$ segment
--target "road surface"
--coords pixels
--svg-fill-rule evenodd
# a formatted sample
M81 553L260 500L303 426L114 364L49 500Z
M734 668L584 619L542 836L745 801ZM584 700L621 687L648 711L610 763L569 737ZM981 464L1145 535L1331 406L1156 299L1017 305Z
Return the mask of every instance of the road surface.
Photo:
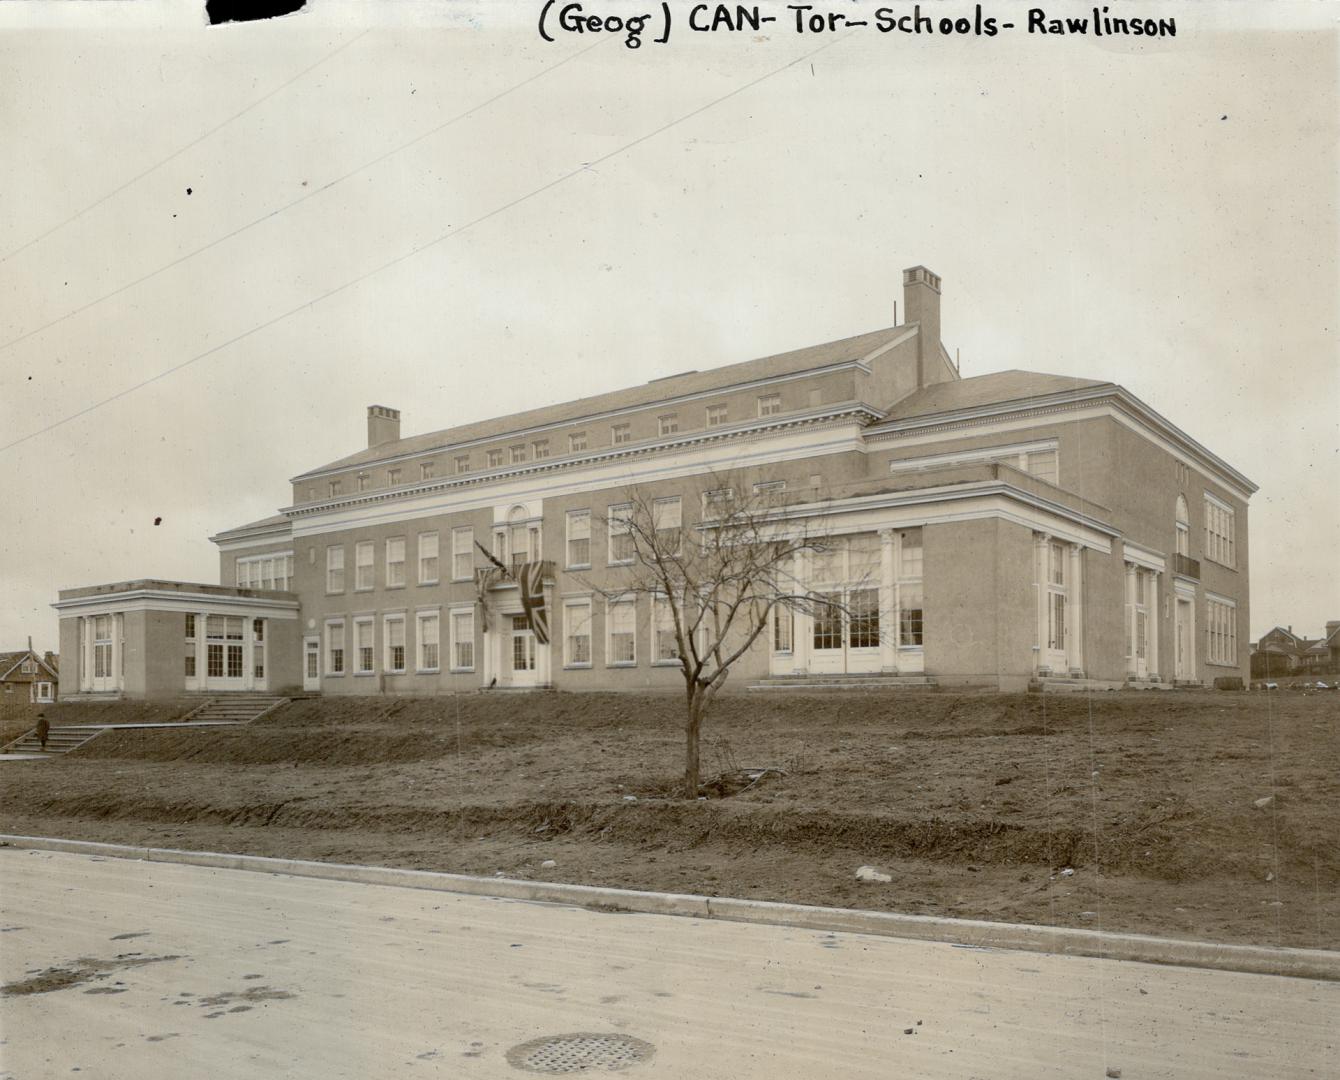
M4 1080L257 1078L525 1077L506 1057L510 1048L545 1036L585 1033L632 1036L650 1045L649 1056L619 1074L640 1080L734 1080L1091 1078L1248 1078L1335 1077L1340 983L1178 968L664 916L613 913L417 890L17 849L0 849L0 1075Z

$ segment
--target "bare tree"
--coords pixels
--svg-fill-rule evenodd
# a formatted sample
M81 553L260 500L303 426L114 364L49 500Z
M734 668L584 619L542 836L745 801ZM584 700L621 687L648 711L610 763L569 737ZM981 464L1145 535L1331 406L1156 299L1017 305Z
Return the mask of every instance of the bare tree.
M787 521L774 497L731 476L710 476L698 491L681 499L660 497L639 486L626 491L622 504L610 506L604 521L610 533L611 561L621 566L606 583L591 588L613 602L646 595L651 600L652 655L678 660L685 684L685 796L694 799L700 787L700 739L704 718L732 668L770 628L777 613L813 612L841 606L832 597L810 592L796 576L797 557L803 552L824 550L825 537L816 518L806 528ZM686 514L697 519L686 529Z

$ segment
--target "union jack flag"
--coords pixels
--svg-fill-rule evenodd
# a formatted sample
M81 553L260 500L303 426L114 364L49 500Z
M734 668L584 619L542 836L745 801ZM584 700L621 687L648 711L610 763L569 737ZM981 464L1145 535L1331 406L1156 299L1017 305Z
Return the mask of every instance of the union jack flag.
M528 562L517 568L513 575L518 582L522 607L537 644L546 646L549 642L549 625L543 584L545 577L553 577L553 562L545 560Z

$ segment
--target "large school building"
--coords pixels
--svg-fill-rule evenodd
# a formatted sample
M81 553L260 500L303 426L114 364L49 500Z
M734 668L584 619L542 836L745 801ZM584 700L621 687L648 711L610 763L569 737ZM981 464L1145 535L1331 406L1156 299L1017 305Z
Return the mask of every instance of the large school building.
M403 436L397 409L369 407L367 447L294 477L289 504L272 517L219 532L220 584L138 581L62 591L58 603L69 693L156 697L198 692L298 690L328 694L435 694L484 688L643 689L683 685L665 618L652 597L617 594L630 550L618 514L633 489L675 525L689 531L723 495L720 483L768 496L783 520L823 523L826 551L797 563L805 587L836 601L818 612L784 611L732 674L731 685L850 680L1002 688L1203 685L1246 676L1248 605L1247 503L1256 486L1222 459L1115 383L1015 370L963 379L940 340L941 280L921 265L903 272L903 324L710 371L691 371L612 393L419 435ZM515 577L480 575L491 556L509 568L537 564L550 633L537 635Z

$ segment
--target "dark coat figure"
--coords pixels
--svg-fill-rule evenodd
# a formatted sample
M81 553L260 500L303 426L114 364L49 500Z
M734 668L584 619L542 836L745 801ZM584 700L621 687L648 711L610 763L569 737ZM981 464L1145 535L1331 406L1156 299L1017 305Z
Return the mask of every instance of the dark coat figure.
M50 729L48 720L43 715L39 714L35 729L35 733L40 742L42 751L45 752Z

